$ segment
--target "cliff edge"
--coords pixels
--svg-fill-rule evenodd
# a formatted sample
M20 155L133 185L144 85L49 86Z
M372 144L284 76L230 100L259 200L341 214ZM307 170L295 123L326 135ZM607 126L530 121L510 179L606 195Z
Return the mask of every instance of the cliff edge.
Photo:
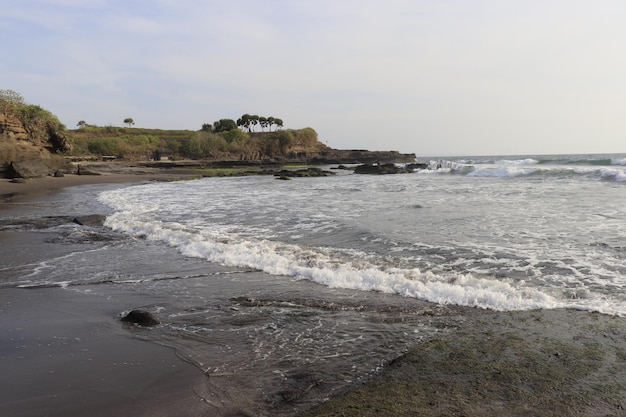
M7 178L29 178L46 176L66 166L66 160L55 153L61 149L59 141L59 135L37 134L29 133L17 116L0 113L0 176Z

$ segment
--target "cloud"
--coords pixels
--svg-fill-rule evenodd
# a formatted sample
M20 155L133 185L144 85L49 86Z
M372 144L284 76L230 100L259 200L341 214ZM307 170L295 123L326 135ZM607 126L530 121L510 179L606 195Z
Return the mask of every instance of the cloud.
M625 6L616 1L507 2L488 0L472 2L391 0L387 2L342 0L298 1L277 0L267 1L135 1L122 4L110 1L26 0L10 3L0 11L0 37L13 40L6 51L14 59L0 63L0 78L27 98L53 110L70 125L89 109L91 123L113 123L130 115L144 126L193 128L223 117L235 118L246 112L279 116L291 127L313 126L334 146L380 149L391 147L410 152L447 153L533 152L563 152L620 150L624 119L617 109L623 108L626 35L623 25ZM596 135L605 139L589 141Z

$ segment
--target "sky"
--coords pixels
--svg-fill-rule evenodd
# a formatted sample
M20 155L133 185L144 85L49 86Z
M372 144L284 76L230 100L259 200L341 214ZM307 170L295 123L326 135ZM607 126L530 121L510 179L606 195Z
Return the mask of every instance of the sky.
M285 128L314 127L323 143L338 149L396 150L423 156L450 155L507 155L626 152L626 2L617 0L149 0L3 0L0 9L0 88L18 91L27 102L50 110L71 129L82 119L90 124L122 126L124 118L133 117L136 127L198 130L205 124L224 118L236 119L245 113L282 118Z

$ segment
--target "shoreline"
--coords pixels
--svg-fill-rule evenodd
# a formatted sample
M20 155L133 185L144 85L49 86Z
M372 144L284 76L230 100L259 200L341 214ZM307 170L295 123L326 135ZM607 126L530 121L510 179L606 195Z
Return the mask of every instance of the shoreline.
M155 181L172 181L186 178L193 173L169 172L165 171L146 173L134 173L128 169L128 172L122 173L105 173L97 175L86 175L66 174L62 177L55 177L51 176L27 179L22 182L15 182L9 179L0 179L0 206L5 203L17 200L21 201L53 194L66 188L86 185L107 184L128 184Z
M100 297L76 297L72 292L60 287L31 289L0 286L0 364L5 375L12 375L0 381L0 408L8 415L33 416L103 416L118 415L141 416L212 416L215 409L205 399L209 381L197 367L179 357L173 348L143 340L124 328L117 315L134 302L131 295L119 294L117 298L104 300ZM39 202L52 201L56 195L71 187L113 184L129 184L180 179L183 175L164 172L146 174L116 173L97 175L70 175L29 179L18 183L4 179L0 180L0 211L8 219L38 210ZM56 244L52 247L38 234L25 231L0 230L0 239L5 250L0 251L0 265L10 268L17 257L27 262L38 262L39 257L51 250L60 255L71 252L71 248Z
M457 328L407 352L384 367L382 371L362 384L346 386L344 391L301 415L309 417L352 416L524 415L549 416L626 415L626 318L573 310L547 310L502 312L455 307L463 321ZM88 307L97 313L85 321L81 315L86 306L76 302L72 293L58 288L28 289L0 287L0 333L8 342L0 352L0 361L6 374L18 375L4 382L1 407L20 415L75 415L192 416L215 415L208 378L200 370L176 355L172 348L144 341L127 333L114 321L117 313L132 304L124 293L112 306L107 300L91 299ZM150 181L184 179L189 173L153 172L149 173L109 173L101 175L70 175L27 180L23 183L0 180L0 211L16 204L27 206L69 187L103 184L129 184ZM28 233L0 231L3 246L26 252L40 252L42 241L28 237ZM85 365L89 374L100 376L99 380L85 378ZM55 384L55 377L61 373L64 385ZM41 350L42 341L47 341L51 348ZM94 334L86 324L103 331ZM0 259L12 256L3 250Z

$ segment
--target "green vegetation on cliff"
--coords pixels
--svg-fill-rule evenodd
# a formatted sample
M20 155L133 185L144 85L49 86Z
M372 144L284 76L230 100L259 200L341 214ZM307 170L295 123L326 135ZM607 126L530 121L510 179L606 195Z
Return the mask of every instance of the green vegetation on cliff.
M98 156L108 155L124 159L157 159L164 157L182 159L219 159L254 160L292 157L308 153L317 153L326 149L325 145L318 141L317 134L312 128L296 129L287 129L279 131L250 133L236 128L231 130L217 131L166 130L116 127L112 126L99 127L84 124L81 128L69 131L68 136L73 146L70 156Z
M123 122L127 127L92 125L81 119L77 124L78 129L68 130L54 114L37 105L27 104L19 93L11 90L0 90L0 132L4 148L3 155L5 164L15 159L29 159L43 147L55 154L81 159L100 159L104 156L136 161L172 159L218 160L229 161L278 162L288 160L306 163L387 163L414 162L415 154L400 154L395 151L340 150L329 148L318 140L317 132L311 128L295 129L283 129L283 120L278 118L244 114L236 121L224 118L210 124L204 124L200 130L168 130L135 128L133 118L126 118ZM21 147L25 141L32 145L31 154L25 155Z
M48 148L54 152L63 152L68 151L70 147L65 137L66 128L53 113L37 105L27 104L19 93L12 90L4 89L0 89L0 113L6 117L18 119L33 142L37 142L45 144Z
M27 104L19 93L9 89L0 91L0 114L6 119L11 119L27 135L23 137L38 146L44 146L53 152L75 157L99 158L107 156L130 160L160 159L164 157L171 159L204 159L251 160L284 159L319 153L329 149L318 140L316 132L312 128L278 130L283 124L282 119L245 114L236 122L231 119L221 119L210 125L205 123L199 131L187 130L168 130L133 128L134 121L131 117L124 120L127 127L105 126L93 126L82 120L77 123L78 129L68 130L53 113L37 105ZM261 132L254 132L254 126L260 126Z

